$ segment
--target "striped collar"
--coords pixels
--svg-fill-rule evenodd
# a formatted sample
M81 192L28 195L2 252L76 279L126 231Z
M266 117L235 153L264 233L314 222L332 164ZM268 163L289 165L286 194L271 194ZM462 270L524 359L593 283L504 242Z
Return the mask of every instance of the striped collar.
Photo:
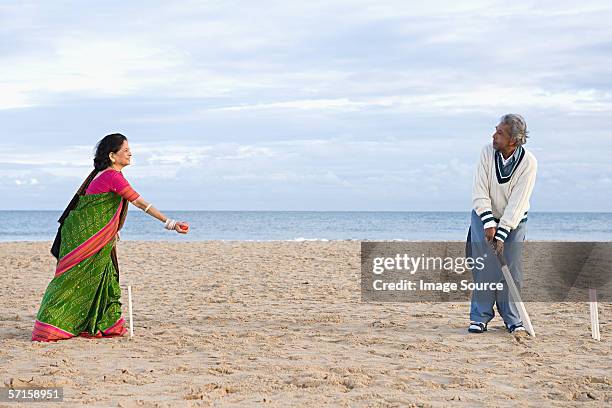
M503 157L500 151L498 150L495 151L495 167L497 179L499 184L503 184L508 182L518 167L522 160L525 155L525 149L519 145L509 160L508 164L504 167L503 161Z

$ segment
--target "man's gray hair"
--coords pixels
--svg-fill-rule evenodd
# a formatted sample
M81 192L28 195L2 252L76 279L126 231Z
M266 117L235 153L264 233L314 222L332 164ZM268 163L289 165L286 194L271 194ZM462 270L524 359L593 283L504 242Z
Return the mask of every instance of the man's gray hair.
M526 122L522 116L517 114L505 114L500 119L500 123L510 125L511 129L511 137L515 140L517 145L522 145L527 142L528 134Z

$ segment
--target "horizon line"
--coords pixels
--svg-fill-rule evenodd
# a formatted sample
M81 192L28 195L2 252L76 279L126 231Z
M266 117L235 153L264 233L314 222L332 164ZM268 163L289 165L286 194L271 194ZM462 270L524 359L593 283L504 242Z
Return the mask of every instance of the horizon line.
M337 209L321 210L283 210L255 209L251 210L243 209L238 210L226 209L192 209L188 210L164 209L165 212L293 212L297 213L302 212L349 212L372 213L460 213L471 212L472 209L456 210L341 210ZM547 210L531 211L530 209L530 214L547 213L570 213L568 214L583 213L612 214L612 211L584 210L575 211L561 210ZM60 212L65 211L62 209L0 209L0 212Z

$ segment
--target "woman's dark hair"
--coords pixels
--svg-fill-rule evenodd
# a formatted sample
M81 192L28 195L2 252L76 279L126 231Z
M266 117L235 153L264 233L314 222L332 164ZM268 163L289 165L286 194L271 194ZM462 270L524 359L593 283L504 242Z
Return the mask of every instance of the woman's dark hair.
M117 133L114 134L110 134L106 136L101 140L97 143L95 155L94 160L94 166L97 171L102 171L111 166L111 161L109 155L112 152L117 153L120 149L124 141L128 140L124 135Z

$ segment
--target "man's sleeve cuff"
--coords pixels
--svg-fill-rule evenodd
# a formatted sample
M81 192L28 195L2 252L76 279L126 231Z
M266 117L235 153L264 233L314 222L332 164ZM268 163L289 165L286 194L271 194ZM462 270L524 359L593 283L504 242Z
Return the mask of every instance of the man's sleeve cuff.
M492 211L488 210L486 210L479 214L479 216L485 229L487 228L496 227L497 223L493 215Z
M505 242L505 241L510 233L511 232L507 229L503 227L498 227L494 238L500 241Z
M491 228L495 228L497 227L497 223L493 220L484 223L484 229Z

